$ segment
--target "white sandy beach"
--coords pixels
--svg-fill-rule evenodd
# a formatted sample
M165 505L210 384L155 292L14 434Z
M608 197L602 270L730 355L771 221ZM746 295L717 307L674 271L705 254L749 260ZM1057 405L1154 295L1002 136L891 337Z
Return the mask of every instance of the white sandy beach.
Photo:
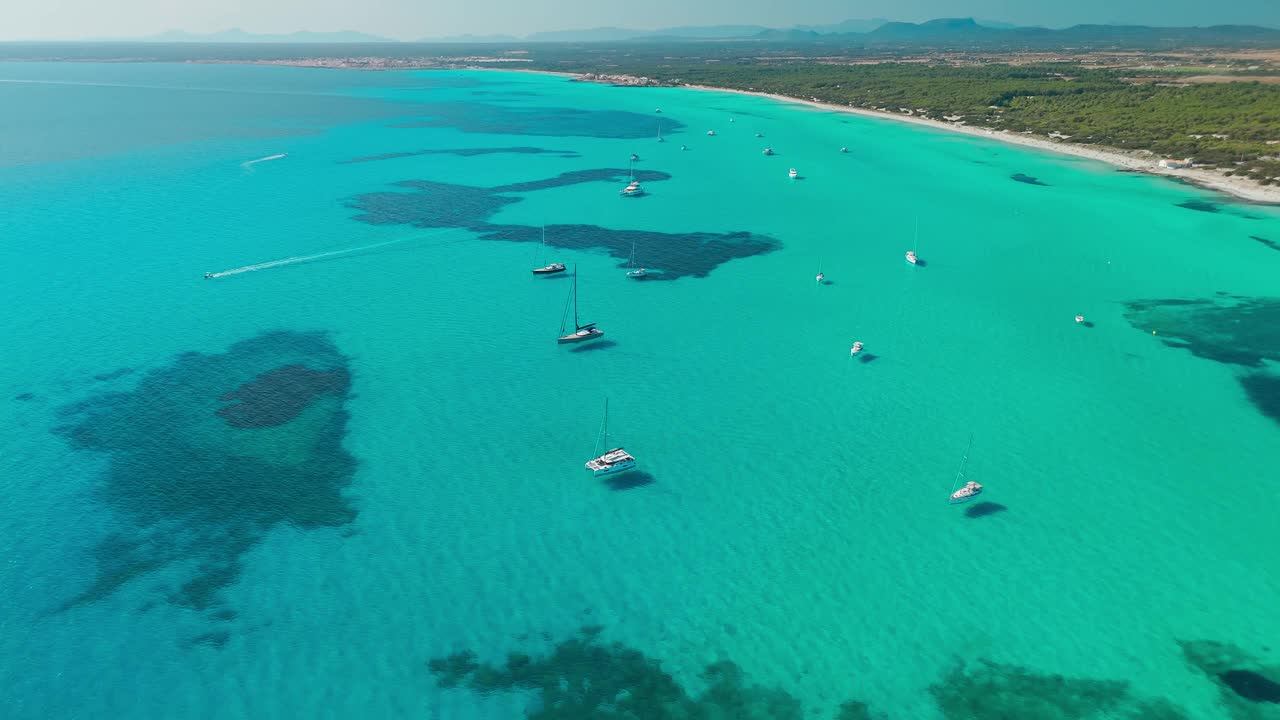
M705 90L763 97L783 102L804 105L819 109L903 122L1058 153L1091 159L1110 164L1124 169L1181 179L1205 188L1255 203L1280 204L1280 187L1261 185L1245 178L1229 177L1214 169L1168 169L1158 166L1159 157L1151 154L1077 144L1024 134L1000 131L902 114L856 108L773 94L694 85L685 85L689 89Z

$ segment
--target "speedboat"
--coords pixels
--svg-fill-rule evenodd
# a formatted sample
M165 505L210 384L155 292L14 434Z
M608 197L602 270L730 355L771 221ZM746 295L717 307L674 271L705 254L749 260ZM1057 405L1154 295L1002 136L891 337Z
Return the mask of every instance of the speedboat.
M1075 316L1075 322L1078 323L1083 323L1084 321L1084 316L1082 315L1079 315Z
M771 147L766 147L762 152L765 156L770 156L774 154L774 152Z
M913 251L907 251L905 256L907 261L912 264L917 264L918 260L916 253Z
M756 138L761 138L763 137L762 133L757 132L755 135Z
M626 277L636 279L644 279L647 275L645 268L640 268L626 272Z
M855 355L861 352L864 348L864 344L860 341L855 341L852 346L850 351L851 356Z
M655 113L660 113L663 111L659 108L657 108L656 110L655 108Z
M847 147L841 147L840 152L843 153L847 153L848 151Z
M686 145L682 145L680 149L683 151L687 150L687 146Z
M536 275L545 275L563 272L566 270L566 266L562 263L551 263L543 267L533 269L532 273Z
M558 337L557 342L560 344L571 344L595 339L604 336L603 331L596 328L594 323L580 328L574 332Z
M601 455L586 462L585 467L593 472L593 476L597 477L621 472L635 468L637 464L636 459L622 448L614 448Z
M715 135L715 131L713 130L708 130L706 133L706 135L710 136L714 136Z
M798 177L798 173L796 169L795 168L791 168L788 174L791 179L795 179Z
M965 485L950 495L950 503L954 504L966 502L982 493L983 489L982 485L973 481L968 481Z
M206 279L212 279L214 275L210 272L206 272L203 277Z

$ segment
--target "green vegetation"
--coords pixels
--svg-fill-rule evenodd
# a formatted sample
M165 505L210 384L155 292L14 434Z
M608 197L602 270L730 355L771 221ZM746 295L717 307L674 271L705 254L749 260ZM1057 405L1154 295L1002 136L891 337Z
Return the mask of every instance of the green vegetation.
M580 71L643 76L668 84L690 84L758 91L829 103L899 113L906 111L934 119L950 118L971 125L1039 135L1069 136L1066 142L1150 151L1160 156L1194 158L1198 164L1217 165L1231 173L1252 177L1264 184L1280 184L1280 96L1280 84L1255 81L1244 75L1236 82L1186 83L1180 71L1088 67L1077 61L1023 65L997 64L954 64L937 61L856 63L808 58L784 61L774 58L661 59L618 53L586 60L555 62L558 70L570 65Z

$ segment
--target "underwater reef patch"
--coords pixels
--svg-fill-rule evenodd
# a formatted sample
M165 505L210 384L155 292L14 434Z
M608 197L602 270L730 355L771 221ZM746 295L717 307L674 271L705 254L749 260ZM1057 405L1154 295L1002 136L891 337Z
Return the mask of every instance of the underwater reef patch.
M1229 364L1253 368L1264 368L1264 360L1280 361L1280 298L1223 296L1210 299L1167 299L1139 300L1126 303L1125 319L1135 328L1147 332L1156 331L1162 342L1171 347L1185 349L1199 357Z
M1258 371L1240 375L1238 379L1248 399L1261 414L1280 423L1280 376L1266 369L1268 363L1280 362L1280 298L1251 298L1220 293L1213 299L1173 299L1132 301L1126 304L1125 318L1137 329L1156 332L1166 346L1187 350L1198 357Z
M1016 173L1010 176L1010 178L1015 181L1031 185L1048 187L1048 184L1041 181L1035 177L1020 173Z
M1175 204L1176 206L1186 209L1202 212L1216 214L1222 211L1221 206L1215 203L1205 201L1193 200L1190 200Z
M417 104L414 109L425 115L425 119L394 124L392 128L427 128L450 127L466 133L562 137L570 136L615 139L636 139L656 137L659 121L652 115L615 110L594 110L558 107L525 107L473 102ZM664 116L660 123L664 134L674 135L684 128L684 124L673 118Z
M1274 250L1280 251L1280 242L1278 242L1257 236L1252 236L1251 234L1250 238Z
M341 161L337 164L352 164L419 156L440 155L454 155L464 157L469 157L493 154L547 154L566 159L579 158L580 154L574 151L548 149L533 147L495 147L491 148L470 148L436 149L387 153L360 157Z
M943 716L949 720L1082 720L1093 718L1131 718L1135 720L1188 720L1187 715L1175 705L1163 700L1152 700L1133 696L1127 681L1084 678L1041 673L1018 666L980 660L970 666L958 665L929 688Z
M622 183L628 172L620 169L592 169L562 173L556 177L486 188L428 181L404 181L394 184L411 192L391 191L362 194L352 199L347 205L360 213L354 219L373 225L408 225L424 228L462 228L478 233L483 240L538 243L543 238L540 227L489 224L489 218L506 206L523 200L504 193L524 193L584 183ZM603 250L624 264L635 247L636 262L652 272L647 281L675 280L685 276L706 277L718 266L731 260L769 253L782 247L775 238L743 231L718 233L668 233L634 230L616 230L593 225L563 225L546 225L546 245L567 250ZM659 171L637 170L633 177L643 182L659 182L671 176ZM621 202L643 202L641 198L617 200Z
M97 573L87 587L64 604L63 608L96 601L153 572L181 573L178 586L163 588L164 600L175 605L214 612L213 618L234 617L221 614L222 591L238 580L244 558L275 526L286 525L303 530L347 525L358 513L344 494L358 463L341 445L346 431L350 372L347 360L323 333L279 331L238 342L221 353L183 352L168 365L145 372L132 390L102 393L59 410L63 424L53 430L76 450L101 453L108 462L92 500L101 512L109 513L116 529L92 547Z
M601 626L588 626L554 646L548 654L537 656L512 651L501 666L479 662L474 652L466 651L428 661L427 666L441 688L465 688L478 693L525 693L531 699L524 715L531 720L607 719L642 718L646 720L801 720L806 716L799 700L785 691L749 683L740 668L730 660L711 663L701 673L703 692L693 695L662 668L659 661L620 643L600 642ZM852 700L842 720L861 720L868 717L865 705Z
M1267 666L1254 656L1234 644L1207 640L1179 641L1186 661L1194 669L1204 674L1218 688L1220 701L1234 720L1277 720L1280 716L1280 666Z

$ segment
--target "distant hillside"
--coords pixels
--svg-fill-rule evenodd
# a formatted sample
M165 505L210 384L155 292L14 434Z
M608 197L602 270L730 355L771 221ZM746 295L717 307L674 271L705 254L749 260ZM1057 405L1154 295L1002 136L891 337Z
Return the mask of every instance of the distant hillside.
M872 31L890 22L889 20L882 18L874 18L870 19L849 19L835 24L817 25L798 25L793 29L803 31L812 31L822 34L864 33Z
M180 30L171 30L155 35L137 39L143 42L183 42L206 43L356 43L397 42L392 39L354 31L319 32L301 31L284 34L270 34L250 33L238 28L233 28L219 32L204 34L190 33Z
M632 40L657 39L724 39L749 37L768 29L761 26L749 25L722 25L720 26L686 26L647 30L607 27L579 30L539 32L527 36L526 40L530 42L616 42Z
M839 42L853 46L874 45L891 45L937 47L980 47L993 49L1099 47L1158 49L1201 46L1224 47L1280 47L1280 30L1254 26L1168 27L1104 25L1081 25L1060 29L1037 27L989 27L969 18L934 20L919 24L894 22L886 24L869 33L823 36L822 40Z

